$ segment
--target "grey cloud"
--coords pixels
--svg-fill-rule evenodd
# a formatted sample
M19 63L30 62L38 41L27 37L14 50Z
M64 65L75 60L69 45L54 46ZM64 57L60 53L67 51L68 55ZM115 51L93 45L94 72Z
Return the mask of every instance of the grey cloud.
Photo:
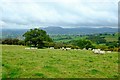
M12 25L12 23L15 27L15 25L19 26L20 25L24 25L20 27L22 27L30 25L34 25L43 26L43 25L47 26L51 25L66 26L75 26L73 27L80 26L108 26L112 27L113 26L117 26L118 22L117 24L117 0L111 2L107 2L109 0L106 0L106 2L101 2L96 0L93 0L97 2L89 2L86 0L83 1L79 0L74 0L77 2L63 2L65 1L57 2L58 1L54 2L34 2L34 0L30 0L32 1L31 3L25 2L25 4L23 0L23 2L18 2L16 5L16 2L11 2L11 3L6 0L3 5L2 3L0 6L3 10L1 13L2 13L2 18L1 20L7 24Z

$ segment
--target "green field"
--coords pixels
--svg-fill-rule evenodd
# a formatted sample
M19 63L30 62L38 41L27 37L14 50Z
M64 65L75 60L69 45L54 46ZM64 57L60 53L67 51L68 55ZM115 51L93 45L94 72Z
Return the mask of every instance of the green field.
M74 40L85 39L89 37L88 35L80 35L82 36L78 35L50 35L50 36L53 40L55 42L68 42ZM107 35L103 34L101 35L99 34L100 37L105 37L103 38L107 41L105 42L111 42L118 41L118 39L119 33L114 33L114 37L113 34L109 34ZM92 34L90 35L95 36L97 34Z
M92 51L84 50L72 50L64 51L57 49L43 49L31 50L27 50L26 51L25 46L6 45L2 45L2 78L114 78L118 76L118 54L117 52L107 53L103 55L97 54L92 53Z

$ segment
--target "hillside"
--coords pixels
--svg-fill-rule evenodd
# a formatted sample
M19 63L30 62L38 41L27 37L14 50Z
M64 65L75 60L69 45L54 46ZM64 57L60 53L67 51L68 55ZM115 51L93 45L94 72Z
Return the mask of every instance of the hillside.
M75 28L67 28L57 27L52 26L45 28L41 28L46 31L50 34L82 34L82 35L86 34L90 34L101 33L106 33L104 32L111 33L118 32L118 29L116 28L81 28L83 27Z

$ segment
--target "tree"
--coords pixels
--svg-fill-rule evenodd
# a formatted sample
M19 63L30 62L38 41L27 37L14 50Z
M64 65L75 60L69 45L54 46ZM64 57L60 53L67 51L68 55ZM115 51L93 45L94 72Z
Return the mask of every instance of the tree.
M89 48L93 48L94 47L91 42L92 41L86 40L81 40L83 39L79 40L77 43L77 47L78 45L79 47L88 49Z
M98 44L105 43L106 43L106 41L104 37L92 35L87 38L87 39Z
M80 39L78 40L74 40L69 42L73 45L76 46L77 46L83 49L84 48L88 49L89 48L94 48L94 46L93 46L91 41L90 40Z
M19 39L15 38L16 39L9 38L4 39L2 40L2 44L14 45L18 45Z
M12 39L13 45L18 45L19 39Z
M40 48L44 47L44 45L43 41L53 42L52 41L52 39L48 36L50 35L47 35L46 31L43 31L45 30L34 28L36 29L31 29L22 35L25 37L25 43L29 43L31 45L29 46L34 46Z
M12 45L13 44L13 40L10 38L6 38L8 39L4 39L2 42L2 44L7 44Z
M19 40L18 43L18 45L24 45L24 41L23 40Z

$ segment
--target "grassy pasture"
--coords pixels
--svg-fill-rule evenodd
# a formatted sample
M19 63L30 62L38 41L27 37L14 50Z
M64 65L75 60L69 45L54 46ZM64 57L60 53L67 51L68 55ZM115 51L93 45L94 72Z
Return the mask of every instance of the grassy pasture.
M2 45L2 78L113 78L118 76L118 53L116 52L108 53L104 55L100 55L92 53L92 51L82 50L74 50L64 51L57 49L51 50L53 49L47 49L29 50L25 50L25 46L6 45Z

